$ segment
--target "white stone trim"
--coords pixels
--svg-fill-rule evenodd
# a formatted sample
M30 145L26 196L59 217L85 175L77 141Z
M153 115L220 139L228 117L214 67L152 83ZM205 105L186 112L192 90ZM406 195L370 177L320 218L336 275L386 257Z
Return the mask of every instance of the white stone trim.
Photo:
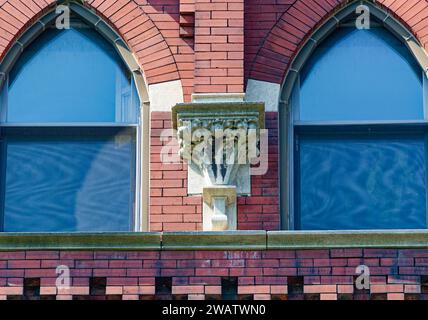
M149 95L150 103L150 111L166 111L170 112L172 107L179 103L183 103L183 92L181 83L180 79L172 81L154 84L148 86Z
M247 89L245 97L247 102L265 102L265 112L278 112L278 107L280 91L280 84L257 80L253 79L249 79L247 85Z
M233 102L244 102L245 98L245 94L243 93L206 93L208 94L202 93L204 94L192 94L192 102L195 103L212 103Z

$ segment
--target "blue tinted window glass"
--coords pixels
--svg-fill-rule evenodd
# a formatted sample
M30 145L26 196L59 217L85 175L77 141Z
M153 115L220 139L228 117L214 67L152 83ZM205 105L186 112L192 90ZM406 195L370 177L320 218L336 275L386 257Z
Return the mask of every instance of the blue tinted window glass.
M310 136L300 138L300 213L301 229L307 230L372 229L401 229L426 228L426 176L424 140L422 136L410 136L398 137L392 136L380 137L359 137L355 136L327 137L323 138Z
M410 120L423 119L422 70L416 63L405 45L385 30L380 28L373 28L369 30L359 30L355 28L341 28L320 44L302 71L301 76L300 101L300 120L311 120L315 121L332 120Z
M134 167L130 164L135 162L135 132L130 129L85 128L65 129L4 129L2 157L6 159L3 177L0 183L5 196L4 211L4 231L11 232L107 231L130 231L132 223L131 214L133 209Z
M137 111L139 103L131 78L120 58L114 48L94 30L88 27L74 27L68 30L58 30L52 27L46 31L28 47L27 47L9 75L9 83L7 113L6 121L11 123L58 122L106 122L133 123L137 122Z

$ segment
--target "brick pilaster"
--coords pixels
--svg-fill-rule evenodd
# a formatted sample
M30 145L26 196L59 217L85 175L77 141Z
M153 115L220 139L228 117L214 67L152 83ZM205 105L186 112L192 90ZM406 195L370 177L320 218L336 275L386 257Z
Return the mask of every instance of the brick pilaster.
M195 93L242 93L244 89L244 65L243 61L244 53L244 0L195 0Z

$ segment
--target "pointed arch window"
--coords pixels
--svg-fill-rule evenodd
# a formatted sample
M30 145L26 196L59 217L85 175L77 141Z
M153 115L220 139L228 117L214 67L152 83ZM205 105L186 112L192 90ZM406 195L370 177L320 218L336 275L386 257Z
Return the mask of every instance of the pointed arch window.
M428 119L426 97L426 75L406 45L382 25L375 22L369 30L359 30L351 23L344 23L318 45L299 72L290 98L289 135L289 153L292 163L288 174L290 187L288 224L291 229L304 230L420 229L427 228L427 203Z
M136 196L138 191L137 174L140 101L132 74L115 49L93 26L73 14L70 29L59 30L50 22L45 31L27 46L7 75L2 89L0 111L0 230L7 232L58 232L131 231L138 230L136 223L138 211Z

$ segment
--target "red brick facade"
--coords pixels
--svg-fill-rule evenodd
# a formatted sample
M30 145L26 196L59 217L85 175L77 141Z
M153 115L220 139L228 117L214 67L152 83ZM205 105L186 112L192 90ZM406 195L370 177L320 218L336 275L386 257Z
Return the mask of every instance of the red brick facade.
M330 249L332 250L212 251L163 251L113 252L99 251L95 252L79 251L34 251L6 252L0 253L0 299L19 299L23 297L37 299L130 299L134 300L169 299L219 299L228 292L233 291L236 299L247 300L271 299L290 300L295 299L324 300L349 299L370 300L412 300L427 299L428 250ZM370 290L357 289L354 285L356 266L364 264L370 267ZM72 279L71 287L67 289L57 289L55 284L57 275L56 270L57 265L69 266ZM227 285L225 280L229 280L232 284ZM159 283L165 284L161 289Z
M235 251L140 251L136 252L38 251L0 252L0 299L13 299L29 297L60 299L82 298L105 299L220 299L227 289L225 283L237 283L233 288L238 299L425 299L428 291L428 249L359 249ZM292 60L315 29L350 1L340 0L87 0L83 4L111 25L126 42L142 69L148 86L179 80L182 89L184 102L190 102L193 94L228 93L245 93L249 78L281 85ZM187 164L182 161L167 164L162 162L162 149L167 145L177 152L178 146L175 140L160 138L165 129L172 129L171 111L151 110L150 129L150 231L202 231L202 196L188 196ZM269 160L267 173L262 176L253 176L251 182L251 196L238 198L238 230L280 230L279 185L279 129L277 112L266 112L265 126L269 131ZM55 6L56 0L0 0L0 60L4 58L9 49L24 31ZM423 48L428 49L428 3L424 0L378 0L377 5L397 19L415 35ZM355 268L362 264L370 266L371 290L356 290L354 286ZM71 267L72 289L60 291L55 287L56 274L55 269L59 264ZM156 281L164 282L161 290L156 289Z
M196 1L195 10L195 84L194 93L202 93L243 92L244 66L243 58L244 56L244 0L223 0L221 1Z
M157 231L171 230L178 231L192 231L201 230L202 226L202 196L188 196L187 191L187 165L175 157L175 161L171 163L164 163L162 149L166 145L171 146L171 151L177 154L178 150L177 140L169 135L164 139L160 138L165 129L171 129L171 112L153 112L151 116L151 165L150 169L151 175L150 188L151 192L150 197L150 231ZM164 151L166 156L171 156Z

